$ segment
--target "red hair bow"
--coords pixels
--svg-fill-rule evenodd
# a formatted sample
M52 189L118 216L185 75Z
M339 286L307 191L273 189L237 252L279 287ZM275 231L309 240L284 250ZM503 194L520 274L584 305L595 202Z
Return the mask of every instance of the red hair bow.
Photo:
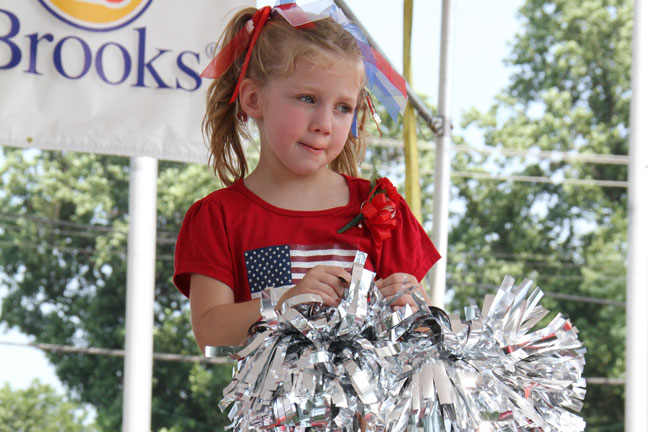
M233 63L243 52L247 50L246 56L234 91L229 102L234 103L238 95L241 82L245 77L253 49L261 31L274 9L289 10L298 6L294 3L279 5L274 8L267 6L257 10L253 16L228 44L215 56L201 74L200 77L214 79L220 77ZM302 25L296 26L296 28L310 27L314 26L312 23L308 22Z
M229 103L233 103L236 99L238 95L240 85L245 76L253 48L261 30L267 21L271 11L271 7L267 6L257 10L257 11L251 19L237 34L212 60L206 68L201 74L201 77L208 78L218 78L229 68L236 58L240 56L247 47L247 53L236 86ZM250 35L251 30L250 24L254 32Z

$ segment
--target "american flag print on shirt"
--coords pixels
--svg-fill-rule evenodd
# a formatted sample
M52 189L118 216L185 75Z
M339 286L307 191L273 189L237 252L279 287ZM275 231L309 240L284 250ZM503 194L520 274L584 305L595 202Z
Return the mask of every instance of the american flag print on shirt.
M358 250L352 245L331 245L310 246L302 245L279 245L260 248L243 252L250 291L253 298L258 297L260 292L266 288L295 285L298 281L302 279L308 270L318 265L324 265L341 267L350 272Z

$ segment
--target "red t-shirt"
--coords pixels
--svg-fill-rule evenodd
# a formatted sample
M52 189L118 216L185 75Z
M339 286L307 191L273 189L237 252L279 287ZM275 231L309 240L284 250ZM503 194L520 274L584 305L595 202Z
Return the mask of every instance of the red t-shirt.
M205 275L220 281L233 289L236 302L243 302L255 297L265 288L292 285L299 281L310 267L320 264L341 266L349 270L358 250L368 254L365 268L375 272L380 279L396 272L410 273L420 281L440 256L424 230L411 212L404 199L401 199L396 214L397 223L391 238L385 240L380 248L375 246L366 227L354 227L340 234L335 232L360 212L360 206L368 196L371 184L366 180L345 176L350 192L349 203L345 206L318 211L297 211L281 209L264 201L249 190L241 180L226 188L215 191L193 204L185 216L176 244L174 283L183 294L189 295L191 274L196 273Z

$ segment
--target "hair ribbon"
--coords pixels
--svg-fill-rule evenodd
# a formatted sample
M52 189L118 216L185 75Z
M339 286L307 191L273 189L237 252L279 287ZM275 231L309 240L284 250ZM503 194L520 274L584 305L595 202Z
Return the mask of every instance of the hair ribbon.
M257 10L252 18L237 34L232 41L226 45L210 63L205 70L201 73L201 77L212 78L217 78L228 69L237 57L247 48L246 56L233 93L229 103L235 102L239 91L240 85L245 76L253 48L263 27L267 21L271 11L271 7L267 6ZM254 29L250 38L250 27Z
M246 56L234 91L229 103L234 103L238 95L240 84L245 76L253 48L263 27L274 12L279 13L290 24L296 28L312 27L315 21L328 17L332 18L346 30L353 35L362 53L367 81L366 87L381 103L395 122L403 111L406 105L407 98L406 85L404 78L392 68L386 60L374 49L370 46L367 39L357 26L353 24L335 4L333 0L319 0L299 7L294 1L284 0L279 0L276 6L272 8L268 6L258 9L254 15L229 43L225 45L200 75L204 78L217 78L229 68L237 58L247 50Z

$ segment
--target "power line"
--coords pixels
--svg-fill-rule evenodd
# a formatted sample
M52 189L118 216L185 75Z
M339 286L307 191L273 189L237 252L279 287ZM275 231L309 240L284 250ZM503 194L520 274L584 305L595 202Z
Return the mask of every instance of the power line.
M57 235L63 237L71 237L91 239L95 239L104 234L102 233L94 233L87 231L77 231L73 230L61 229L60 228L42 225L37 225L36 228L40 231L45 231L50 234ZM23 228L24 227L17 223L13 224L2 223L0 222L0 227L5 229L12 230ZM1 222L3 218L0 217Z
M595 297L575 295L565 294L543 291L544 296L561 300L579 302L613 306L625 308L626 306L625 302ZM461 281L454 279L448 279L448 284L462 287L472 287L491 292L497 290L500 286L493 284L474 282L475 283Z
M466 178L480 180L489 180L505 182L507 181L531 183L541 183L559 185L570 185L586 187L591 187L628 188L628 181L586 179L564 178L557 178L537 176L512 175L506 175L492 174L474 171L451 171L450 176L455 177ZM420 174L427 177L434 177L434 171L430 170L419 170ZM388 171L391 167L382 164L374 166L380 170ZM371 171L372 166L368 164L361 164L363 170ZM403 171L405 167L399 167L398 172Z
M81 254L91 256L97 254L98 250L94 248L80 248L64 246L43 242L39 243L20 241L0 240L0 246L14 246L24 248L29 248L39 250L44 248L45 249L53 251L58 251L67 252L75 254ZM105 253L111 256L125 256L126 250L126 245L122 251L113 250L109 251L102 250L101 253ZM161 254L156 256L156 260L161 261L173 261L175 257L171 255Z
M451 176L466 178L505 181L553 184L558 185L560 184L582 186L593 186L613 188L628 188L628 181L605 180L587 179L563 178L556 178L536 176L512 175L501 175L469 171L452 171ZM420 172L427 175L432 175L433 171L425 170Z
M125 235L129 232L127 227L121 227L117 228L113 226L82 223L48 217L0 211L0 220L4 219L12 221L26 220L37 223L42 227L42 224L53 225L59 225L74 228L86 231L98 231L101 233L120 233ZM164 242L168 241L172 237L175 243L175 233L157 228L158 237ZM79 234L86 234L85 232Z
M522 257L513 257L509 259L500 259L497 261L501 262L519 264L524 264L527 268L538 269L549 269L553 270L558 269L579 269L587 266L584 264L551 262L551 257L549 254L546 259L539 261L528 261ZM596 276L593 276L594 279L617 280L625 279L626 275L614 274L596 273ZM451 256L448 257L448 263L459 266L465 263L460 258ZM580 280L584 280L583 276L557 274L556 276L568 279ZM552 278L554 274L541 273L540 276L547 278ZM470 264L475 264L475 261ZM625 270L625 265L623 267Z
M98 251L95 249L85 249L58 245L54 245L47 243L39 243L20 241L21 242L6 240L0 240L0 246L8 246L25 247L39 250L45 248L54 251L59 251L82 254L89 255L93 255ZM115 252L110 252L110 254L118 254Z
M596 377L592 377L590 378L586 378L587 384L604 385L625 385L625 378L612 378Z
M73 353L93 355L100 355L116 357L122 357L126 354L124 350L120 350L89 347L78 347L66 345L37 343L24 343L5 341L0 341L0 345L4 345L20 347L29 347L55 353ZM236 362L228 357L210 357L194 356L164 353L154 353L152 357L156 360L208 364L233 364ZM623 378L605 377L584 378L588 384L605 385L624 385L625 381Z
M585 281L597 280L610 282L613 281L625 281L627 275L602 274L594 274L588 277L577 275L566 275L555 273L557 274L539 274L537 277L538 280L551 280L558 279L562 280Z
M607 299L575 295L556 293L544 293L549 297L560 300L565 300L586 303L591 303L603 305L608 305L620 307L625 308L626 306L625 302Z
M596 280L606 282L625 282L626 276L624 275L616 275L596 274L586 278L586 277L578 275L565 275L557 273L548 274L544 273L533 275L534 280L540 285L554 280L582 282L586 281L590 282ZM460 277L469 274L477 274L481 269L469 273L465 268L457 268L452 273Z
M108 236L118 234L120 234L126 237L127 233L117 229L113 232L99 233L94 233L86 231L70 231L42 225L38 225L36 228L40 233L66 238L87 239L93 241L103 236ZM162 235L160 236L156 236L156 244L161 245L176 244L176 237L166 237ZM12 224L1 223L2 219L0 216L0 229L3 229L11 231L22 228L24 227L18 224L10 225Z
M486 146L479 147L466 145L456 145L451 148L458 152L468 153L473 152L485 154L493 154L511 157L530 157L554 161L579 162L597 164L605 164L628 165L630 159L625 155L583 154L576 154L568 152L525 150L515 149L497 148ZM508 181L533 183L562 184L589 187L594 186L616 188L628 188L628 181L544 177L540 176L506 175L491 174L482 172L470 171L452 171L450 176L483 180ZM403 140L372 137L368 137L367 144L375 147L392 148L403 148ZM434 142L423 142L419 144L419 148L425 150L433 150L437 147ZM433 170L420 170L421 175L433 176Z
M530 157L549 160L556 162L567 161L579 162L597 164L605 164L628 165L630 158L626 155L594 154L584 154L568 152L552 151L541 151L533 149L528 149L524 150L520 149L500 148L488 146L453 145L450 149L458 152L467 153L473 152L485 154L491 154L518 157ZM392 148L403 148L403 141L398 139L381 138L372 136L367 138L367 144L377 147ZM418 147L423 150L436 150L436 143L432 141L420 142Z
M124 350L89 347L81 347L57 344L39 343L23 343L7 341L0 341L0 345L5 345L23 347L30 347L54 353L72 353L118 357L124 357L125 353ZM152 357L156 360L164 361L185 362L207 364L231 364L235 362L227 357L209 357L185 355L166 353L154 353Z
M565 255L560 255L556 256L551 254L542 254L523 252L512 253L488 251L487 254L489 257L508 258L516 259L519 258L527 260L543 260L547 257L554 261L560 261L564 264L575 264L577 267L585 264L581 264L575 263L573 257ZM459 251L453 253L454 256L461 255L471 257L482 257L484 256L483 252ZM597 258L609 258L608 255L596 255ZM613 261L613 259L608 259L605 261Z
M35 222L41 224L53 224L87 230L92 230L99 231L103 233L120 232L120 231L126 233L127 229L116 228L111 226L107 226L101 225L80 223L48 217L14 213L0 211L0 218L4 218L12 220L18 220L23 219Z
M519 256L513 254L508 258L497 258L500 260L508 262L523 262L530 266L541 268L579 268L585 265L583 264L579 264L571 262L552 262L552 256L548 254L544 258L540 258L535 261L529 261L529 259L521 255ZM454 263L462 263L458 257L454 256L449 256L448 259ZM477 254L476 259L483 258L488 258L488 256L479 257Z

